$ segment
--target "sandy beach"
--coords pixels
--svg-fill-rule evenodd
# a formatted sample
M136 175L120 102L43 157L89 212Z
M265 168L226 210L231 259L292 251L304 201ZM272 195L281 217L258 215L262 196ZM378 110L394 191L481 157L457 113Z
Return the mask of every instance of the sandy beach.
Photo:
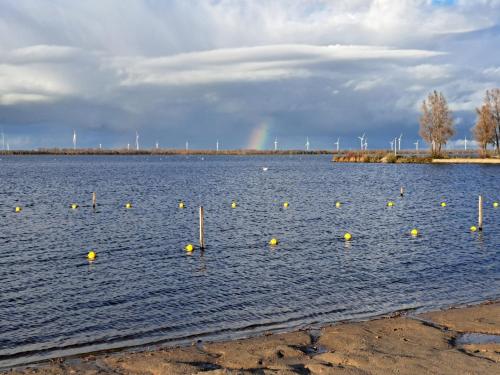
M451 164L500 164L500 159L496 158L451 158L449 159L432 159L432 163Z
M340 323L324 327L319 330L302 330L289 333L264 335L260 337L224 342L197 342L188 347L161 348L145 351L102 352L75 357L61 358L33 365L2 371L11 374L195 374L427 374L489 374L500 373L500 343L498 339L500 334L500 301L468 307L456 308L417 315L396 313L369 321Z

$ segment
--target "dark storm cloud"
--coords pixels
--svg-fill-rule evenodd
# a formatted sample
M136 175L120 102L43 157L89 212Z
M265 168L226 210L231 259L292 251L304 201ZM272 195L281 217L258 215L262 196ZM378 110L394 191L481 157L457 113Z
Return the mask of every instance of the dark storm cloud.
M5 37L0 40L0 123L13 148L69 146L73 129L77 129L80 146L121 147L134 141L135 131L140 131L142 146L151 147L156 140L164 147L183 147L186 138L194 148L212 147L218 137L226 147L237 148L246 146L249 134L261 123L268 123L270 138L279 137L282 146L301 147L307 135L315 148L330 147L339 135L345 147L357 147L357 136L364 132L368 135L371 148L388 146L388 140L402 132L409 148L417 137L418 106L431 89L443 90L454 112L459 136L468 135L474 119L473 109L480 104L485 89L500 85L499 53L496 44L500 35L500 1L456 1L452 2L368 0L332 1L154 1L15 1L0 2L0 31Z

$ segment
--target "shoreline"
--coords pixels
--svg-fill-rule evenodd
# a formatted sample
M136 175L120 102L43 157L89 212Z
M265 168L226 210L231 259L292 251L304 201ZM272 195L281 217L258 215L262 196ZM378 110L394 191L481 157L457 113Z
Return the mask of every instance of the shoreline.
M139 374L195 374L201 372L214 375L230 373L247 374L255 373L306 374L383 374L398 368L403 373L450 373L493 373L500 370L500 300L415 314L411 311L400 311L360 321L342 321L317 328L303 329L285 333L269 333L249 338L221 341L197 341L188 346L146 345L141 347L103 350L85 354L64 357L2 369L0 373L27 374L41 373L46 374L79 373L111 374L116 373Z
M471 159L463 158L452 158L450 159L434 159L433 158L432 163L439 164L500 164L500 159L486 158L469 158Z
M474 157L474 153L467 157L463 157L457 152L457 156L439 159L433 158L429 155L421 154L417 156L408 151L403 152L397 156L364 153L350 153L325 150L306 151L300 150L283 150L279 151L259 150L229 150L217 152L208 150L181 151L177 150L143 151L136 151L106 150L100 151L63 151L59 152L49 151L18 151L0 152L0 157L9 157L48 156L81 157L108 156L112 157L127 156L155 156L159 157L198 156L202 157L229 156L252 156L256 157L261 156L317 156L328 155L332 156L331 162L335 163L350 164L348 163L359 164L479 164L500 165L500 159L499 157L482 158Z

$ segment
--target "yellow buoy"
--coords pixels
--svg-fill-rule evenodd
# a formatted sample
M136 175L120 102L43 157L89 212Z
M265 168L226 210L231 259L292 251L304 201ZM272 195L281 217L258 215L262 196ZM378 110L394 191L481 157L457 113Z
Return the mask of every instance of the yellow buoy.
M347 241L350 241L352 239L352 235L350 233L346 232L344 235L344 239Z
M237 207L237 205L236 201L232 201L231 206L233 209Z
M20 206L16 206L15 208L15 212L19 213L20 211L21 213L22 209Z
M129 202L128 201L125 205L125 208L128 209L132 208L132 204Z
M274 238L273 238L269 241L269 245L274 246L275 246L279 243L278 239Z
M185 247L185 250L188 252L192 252L194 250L194 246L193 245L189 243L189 245L188 243Z
M447 206L446 202L441 202L441 207L446 207Z
M473 232L477 231L477 227L475 226L471 226L470 229L471 232Z
M390 207L394 206L394 202L390 201L387 203L388 208L389 207Z
M96 253L95 252L91 250L91 251L88 252L87 257L88 260L91 261L95 260L96 256Z
M284 208L288 208L289 207L289 203L288 202L284 202L283 205Z
M181 209L185 208L185 205L183 201L180 201L178 205L179 208Z
M71 205L72 210L73 209L77 209L79 207L78 204L74 203L72 204Z
M411 235L415 237L418 236L419 232L418 230L414 228L415 229L413 229L410 231Z
M341 206L341 202L337 201L335 204L336 208L340 208Z
M494 208L498 208L499 207L499 203L497 202L493 202L493 206Z

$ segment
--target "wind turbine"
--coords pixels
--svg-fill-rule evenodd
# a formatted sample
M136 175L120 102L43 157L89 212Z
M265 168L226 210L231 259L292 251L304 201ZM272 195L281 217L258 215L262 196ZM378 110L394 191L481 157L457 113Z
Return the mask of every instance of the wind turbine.
M308 137L306 137L306 141L305 148L306 146L306 151L309 151L310 145L310 143Z
M398 139L399 138L395 137L393 143L394 141L394 155L397 156L398 144Z
M367 138L365 138L364 146L364 150L366 151L368 147Z
M137 131L136 132L136 150L139 151L139 135Z
M467 151L467 139L465 135L464 142L465 151Z
M337 154L339 151L339 139L338 137L337 142L333 143L336 145Z
M398 139L398 150L400 151L401 149L401 145L402 133L401 133Z
M277 151L278 149L278 145L277 136L274 141L274 151Z
M217 138L216 145L216 150L218 153L219 149L219 141Z
M77 137L75 129L73 129L73 150L76 150L76 147Z
M189 149L189 143L190 142L186 141L185 146L185 150L188 151Z
M129 152L130 148L130 143L127 143L127 149Z
M102 147L102 144L100 142L99 144L99 148L101 151Z
M391 151L393 151L394 147L394 140L392 140L390 141L391 147Z
M364 142L365 133L362 133L364 134L360 137L357 138L360 139L361 149L362 151L364 146L363 140Z
M414 143L416 147L416 151L418 154L419 148L419 141L418 140Z
M159 142L157 141L155 145L155 147L158 151L159 147Z

